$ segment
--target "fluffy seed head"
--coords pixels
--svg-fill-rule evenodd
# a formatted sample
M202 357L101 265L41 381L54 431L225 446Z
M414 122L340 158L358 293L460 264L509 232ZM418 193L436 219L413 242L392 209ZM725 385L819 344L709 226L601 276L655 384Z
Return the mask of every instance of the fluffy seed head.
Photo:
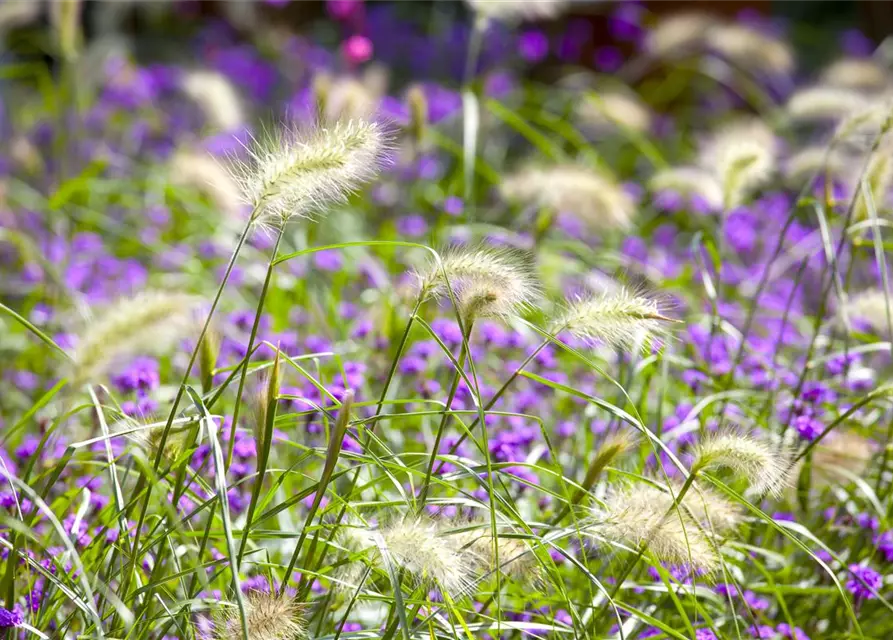
M884 334L888 333L888 312L893 318L893 301L888 301L887 297L883 290L877 289L872 289L850 296L845 304L845 313L847 318L858 320L866 324L875 332ZM841 320L845 314L841 313Z
M717 535L723 535L736 530L744 520L744 513L741 505L728 499L721 493L708 487L695 483L688 492L683 499L682 504L692 518L699 523L707 531ZM675 489L677 493L681 487L680 483Z
M628 487L613 487L606 497L604 507L595 507L589 529L598 536L639 548L647 548L660 561L675 564L681 564L710 573L718 566L718 556L714 546L697 523L684 508L675 508L673 497L667 492L653 486L641 483Z
M529 167L506 177L500 186L501 194L506 200L535 206L573 215L592 229L599 232L628 229L635 214L635 204L632 198L612 179L593 170L579 165L565 164L546 168Z
M688 197L695 195L702 197L713 209L720 209L723 204L723 189L717 178L711 171L697 167L681 166L661 170L654 174L649 182L649 187L654 191L670 190Z
M863 108L852 113L840 121L834 135L834 141L844 143L857 149L868 149L872 147L880 135L888 131L891 127L891 116L893 116L893 103L888 99L881 98L871 101Z
M779 496L789 480L789 465L791 453L784 445L771 443L767 439L730 432L720 432L708 436L695 447L694 454L695 460L692 466L692 473L720 468L728 468L737 475L746 479L749 483L751 490L760 495L768 493Z
M306 626L303 616L304 607L288 596L280 596L258 591L250 591L246 597L246 617L249 640L298 640L306 637ZM215 621L215 639L220 640L242 640L242 628L238 608L233 605L222 610Z
M585 95L576 108L578 117L585 126L598 130L611 129L618 127L641 133L648 131L651 127L652 117L648 108L638 97L630 92L613 90L599 93Z
M786 160L784 166L785 179L791 186L799 186L815 175L835 177L841 176L847 167L848 161L846 157L825 146L817 145L804 148Z
M184 93L199 106L211 126L221 131L235 131L244 125L245 117L240 98L233 84L224 76L217 72L205 70L195 70L187 73L182 77L181 86Z
M516 315L537 301L540 295L540 287L532 254L516 249L480 246L473 248L453 247L443 253L440 264L432 260L423 270L416 273L421 297L438 298L448 296L447 282L454 293L463 318L506 317Z
M706 34L716 25L716 21L708 15L699 13L680 13L663 19L648 32L645 47L651 55L660 58L675 58L695 51L703 47L706 41Z
M326 74L318 74L314 79L314 91L321 106L325 121L330 122L353 118L368 119L374 115L380 98L362 81L352 76L332 77Z
M486 574L497 570L512 579L534 582L540 578L540 567L529 543L523 539L506 537L496 534L496 548L494 548L494 540L489 523L481 523L480 527L456 533L452 536L460 551L470 561L478 574Z
M105 375L111 365L120 360L143 353L160 351L186 336L195 327L194 314L199 304L198 298L184 294L147 291L128 298L119 299L108 308L98 313L79 338L73 357L75 366L74 379L79 382L93 382Z
M558 17L565 9L568 3L566 0L466 0L471 8L480 16L484 18L508 22L531 20L553 19Z
M462 553L450 536L441 535L440 528L435 520L424 517L416 517L397 521L382 529L381 534L387 548L395 563L406 570L420 582L433 582L450 594L461 594L469 590L473 583L474 564L470 556Z
M666 317L658 300L640 295L629 289L621 288L618 292L597 294L571 300L555 322L554 326L556 331L566 330L576 337L586 340L599 341L613 348L632 348L639 345L644 349L651 346L655 338L668 336L668 324L674 321Z
M863 220L871 218L873 214L881 218L888 205L890 189L893 184L893 159L891 146L889 144L873 153L863 176L856 176L852 189L855 198L853 214L853 220Z
M771 177L775 169L775 153L776 141L773 133L765 124L757 120L742 120L728 125L715 134L705 145L701 155L701 165L706 169L714 171L722 187L725 207L730 208L740 204L749 193L763 184Z
M308 130L301 130L285 127L264 141L255 143L249 150L250 163L234 163L233 174L241 189L244 201L253 207L255 222L277 226L294 217L308 217L325 212L332 205L346 201L347 197L362 184L372 179L383 164L389 138L384 129L377 123L360 120L349 120L327 125L320 125Z
M230 173L213 158L207 154L184 149L176 152L170 160L169 175L173 184L194 189L206 196L223 215L229 218L238 218L244 210L242 196L239 186Z
M743 24L726 24L710 29L706 36L709 47L736 66L758 74L777 75L790 75L795 69L795 58L789 46L781 40L761 31Z
M841 471L845 471L849 475L863 477L868 470L873 457L880 447L874 442L853 431L834 431L821 441L813 453L813 476L816 483L828 485L841 480Z
M820 85L798 90L790 97L786 105L785 109L787 116L796 122L837 120L858 112L866 107L868 102L864 94L851 88L827 85Z
M873 59L859 58L843 58L833 63L825 69L821 76L822 81L827 84L840 87L870 91L881 91L889 87L891 78L886 68Z

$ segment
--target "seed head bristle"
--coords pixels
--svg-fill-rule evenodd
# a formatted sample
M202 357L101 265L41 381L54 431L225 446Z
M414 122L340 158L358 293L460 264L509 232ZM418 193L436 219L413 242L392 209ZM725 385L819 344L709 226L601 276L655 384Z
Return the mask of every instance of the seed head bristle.
M428 517L416 517L399 520L383 528L381 534L387 549L396 564L403 568L420 582L434 583L450 594L460 595L470 590L474 582L474 565L469 556L462 553L450 536L442 535L438 522Z
M457 299L462 317L509 317L519 314L539 300L541 288L537 277L534 259L531 253L516 249L479 246L474 248L452 247L443 252L440 265L435 261L430 261L424 270L416 273L420 293L423 297L436 298L448 296L447 282Z
M619 184L610 178L594 170L580 165L564 164L546 168L530 167L504 178L500 186L501 196L508 201L531 205L573 215L593 230L599 232L628 229L631 225L635 214L635 203Z
M74 354L74 379L81 383L94 381L105 375L112 364L119 360L141 354L163 350L195 329L194 314L201 300L186 294L146 291L131 297L120 299L99 314L80 335Z
M558 18L568 5L567 0L466 0L470 7L481 17L506 22L551 19Z
M245 124L245 116L239 95L232 83L221 73L205 70L193 70L183 75L181 82L181 87L184 93L199 106L211 126L220 131L229 132L236 131Z
M670 190L684 196L690 197L694 195L700 196L713 209L720 209L723 204L723 189L715 174L708 170L692 166L681 166L660 170L651 177L649 185L652 191Z
M628 487L613 487L606 497L604 507L595 507L589 529L598 536L639 548L647 548L658 560L668 563L686 565L707 573L713 572L718 564L718 554L712 542L698 524L684 508L675 508L672 496L667 492L647 484L641 483Z
M851 477L864 477L868 470L874 456L880 448L877 443L851 430L849 431L835 431L829 434L827 438L823 439L815 449L812 460L813 466L813 476L817 483L826 486L842 480L848 482Z
M666 316L659 301L636 293L630 289L622 288L612 293L607 292L579 298L570 301L554 323L554 331L566 330L576 337L586 340L599 341L613 348L632 348L638 345L645 349L651 347L655 338L666 338L669 334L669 325L674 321Z
M262 225L280 226L295 216L307 218L324 213L330 207L343 201L362 184L372 179L384 163L390 136L380 124L361 120L348 120L301 130L286 126L259 142L255 141L248 150L249 162L234 161L232 172L241 189L243 200L253 207L253 221Z
M789 471L791 452L785 445L773 443L764 438L740 434L730 431L725 431L709 435L695 447L692 473L720 468L727 468L737 475L747 480L751 490L759 495L770 494L779 496L789 481Z
M707 33L707 40L709 47L736 66L754 73L778 76L789 75L795 70L795 57L790 47L782 40L750 26L738 23L718 25Z
M785 109L787 116L794 121L833 121L847 117L864 109L868 104L868 100L865 95L858 91L850 88L826 85L820 85L798 90L788 100Z
M248 632L248 640L300 640L307 637L307 630L303 615L305 607L288 596L281 596L259 591L250 591L246 596L245 603ZM214 627L214 637L218 640L243 640L241 623L238 609L234 605L219 610Z
M776 157L776 139L771 130L763 123L757 120L743 120L727 125L713 136L706 144L701 155L701 166L714 172L722 186L725 208L730 208L739 204L755 189L763 185L772 175L775 169Z
M706 35L716 24L716 20L707 14L699 13L680 13L661 19L648 33L646 37L645 48L652 56L659 58L670 59L695 52L704 47L706 43Z
M863 58L847 57L836 61L827 67L821 75L821 80L826 84L839 87L870 91L882 91L889 88L891 79L889 72L883 65L870 58Z

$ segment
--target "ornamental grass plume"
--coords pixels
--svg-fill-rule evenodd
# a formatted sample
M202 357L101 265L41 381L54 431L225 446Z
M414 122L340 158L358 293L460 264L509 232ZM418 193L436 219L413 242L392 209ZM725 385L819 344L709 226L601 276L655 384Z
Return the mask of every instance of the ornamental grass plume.
M576 107L576 112L579 119L584 126L597 130L613 129L618 127L640 133L645 133L650 129L652 122L652 115L649 109L638 96L629 91L609 90L604 92L594 93L586 93Z
M730 469L735 475L747 480L752 491L758 495L771 494L779 497L789 480L791 452L785 445L773 443L764 438L751 435L744 435L731 431L723 431L709 435L694 447L694 461L691 467L691 473L695 474L702 471L723 468Z
M869 100L864 94L857 90L851 88L828 85L818 85L798 90L790 96L785 107L785 113L792 121L799 122L824 121L837 121L860 111L868 106Z
M854 477L863 478L868 471L873 458L880 448L877 443L851 430L845 431L834 430L816 446L812 455L813 474L812 478L815 485L828 486L837 482L842 478L849 480Z
M505 22L512 22L530 20L554 19L560 16L569 4L568 0L466 0L468 4L480 17Z
M169 162L168 173L172 184L193 189L206 196L226 218L238 218L245 210L239 185L234 181L232 176L224 167L208 154L187 149L182 149L174 153Z
M184 94L188 97L200 108L209 124L217 130L227 132L235 131L245 125L246 118L239 94L233 84L222 74L214 71L204 70L192 70L183 75L180 86Z
M721 209L724 199L722 186L714 173L703 168L691 166L680 166L659 170L649 179L649 188L656 192L666 190L672 191L686 197L699 196L714 210Z
M877 333L885 334L889 332L889 322L888 317L893 317L893 306L884 291L880 289L870 289L848 297L839 314L842 325L844 316L851 320L855 319Z
M670 493L649 484L639 483L631 486L610 488L603 506L595 507L587 529L596 536L612 542L625 544L636 548L649 550L656 559L665 563L685 565L708 574L717 568L719 561L718 554L713 543L699 525L684 508L677 508Z
M305 606L295 601L292 597L259 591L249 591L246 596L245 611L248 631L247 640L299 640L307 637L307 628L303 617ZM220 609L214 621L214 640L243 640L241 621L238 608L233 605Z
M605 292L570 300L552 325L555 332L567 331L577 338L589 341L597 341L613 348L632 348L639 346L644 349L651 347L656 339L665 339L669 334L669 324L677 321L666 316L660 300L639 294L629 288L621 288L616 292Z
M574 216L594 231L601 233L612 230L624 230L630 228L635 214L635 201L615 180L597 171L578 164L562 164L550 167L529 167L504 178L500 186L500 193L505 200L548 209Z
M310 218L343 201L363 183L372 179L385 162L385 154L389 144L389 135L380 124L362 120L349 120L303 129L287 126L248 147L248 162L233 161L232 174L240 187L243 200L253 208L252 223L277 227L296 217Z
M344 119L358 118L362 119L371 118L376 112L381 96L370 84L356 77L347 75L335 77L325 73L320 73L313 77L313 89L325 122L332 122Z
M721 493L700 483L694 483L682 500L682 504L690 516L707 531L715 535L725 535L737 529L744 520L744 510L740 504L729 499ZM674 487L674 493L678 494L682 483L677 483Z
M706 33L706 40L711 49L736 66L754 73L777 76L789 75L796 69L795 57L789 45L782 40L749 25L738 23L717 25Z
M883 147L873 152L863 175L857 176L853 181L851 194L854 193L853 214L853 220L859 221L882 216L888 208L890 188L893 184L893 145L886 143Z
M802 149L784 161L783 172L787 183L792 186L798 187L814 176L837 178L842 176L853 161L851 158L824 145L814 145Z
M707 33L717 25L717 21L712 17L704 13L689 12L672 15L662 19L646 34L645 48L650 55L659 58L670 59L693 53L705 46Z
M715 173L722 187L724 204L727 209L742 203L751 192L768 181L774 172L776 164L776 139L773 133L765 123L756 119L743 119L728 124L722 128L707 141L700 154L700 166Z
M396 565L404 569L420 583L433 583L451 595L460 595L470 590L474 583L474 573L475 562L470 554L464 554L457 544L458 540L454 536L443 535L442 528L439 522L429 517L420 516L404 518L393 522L381 529L381 537L387 551Z
M453 247L444 251L440 261L431 260L423 270L415 272L421 298L446 298L450 288L458 302L460 315L465 319L484 317L510 317L518 314L534 304L540 297L541 286L537 277L534 257L531 253L521 250L503 247L489 247L481 245L473 248Z
M871 58L846 57L832 63L821 73L821 81L826 84L839 87L875 92L881 92L891 87L891 76L887 68L876 60Z
M111 365L123 359L145 353L161 351L188 335L195 327L195 313L200 304L200 299L186 294L146 291L130 297L119 299L96 315L79 337L73 356L74 368L73 376L75 381L83 383L96 381L104 376Z
M490 522L485 522L471 529L467 529L451 535L464 557L469 558L477 573L482 575L498 571L508 578L516 580L523 580L530 584L538 581L541 577L540 566L531 546L526 540L497 533L495 537L490 527Z

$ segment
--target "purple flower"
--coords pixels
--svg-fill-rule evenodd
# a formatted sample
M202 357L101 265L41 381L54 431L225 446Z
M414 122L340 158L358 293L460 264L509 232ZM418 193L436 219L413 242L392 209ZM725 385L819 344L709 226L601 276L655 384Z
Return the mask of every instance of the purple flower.
M333 249L318 251L314 255L314 263L316 267L324 271L339 271L343 266L343 260L340 252Z
M398 232L403 235L411 237L418 237L423 235L427 232L428 228L427 222L423 216L416 214L401 217L396 222L396 227Z
M16 608L11 611L7 609L0 607L0 628L7 628L16 627L22 624L23 620L22 613Z
M615 47L611 46L604 46L598 48L595 52L593 62L598 69L604 72L616 71L622 65L624 57L621 51Z
M462 214L464 210L464 203L462 199L456 196L449 196L444 199L442 206L444 212L451 216L458 216Z
M521 57L528 62L538 62L545 58L548 54L549 44L548 37L542 31L536 30L530 30L521 34L518 39L518 50Z
M697 629L695 635L695 640L717 640L717 638L713 631L709 629Z
M877 596L872 592L876 592L883 586L883 577L877 572L867 566L855 564L850 564L849 569L852 575L846 582L847 589L851 591L856 599L873 599Z
M802 439L810 442L816 439L823 431L822 424L813 417L806 415L800 415L794 419L793 424L794 427Z
M880 553L883 555L888 562L893 562L893 531L887 531L875 537L875 545Z
M754 638L761 640L769 640L775 636L775 631L770 625L754 625L748 628L748 633Z

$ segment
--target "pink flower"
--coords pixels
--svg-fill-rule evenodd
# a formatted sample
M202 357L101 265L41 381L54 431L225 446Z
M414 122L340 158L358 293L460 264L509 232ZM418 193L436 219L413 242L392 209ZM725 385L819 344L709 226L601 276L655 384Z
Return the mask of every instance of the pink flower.
M350 63L357 64L367 61L372 57L373 49L372 42L364 36L360 35L354 35L343 42L342 49L346 58Z

